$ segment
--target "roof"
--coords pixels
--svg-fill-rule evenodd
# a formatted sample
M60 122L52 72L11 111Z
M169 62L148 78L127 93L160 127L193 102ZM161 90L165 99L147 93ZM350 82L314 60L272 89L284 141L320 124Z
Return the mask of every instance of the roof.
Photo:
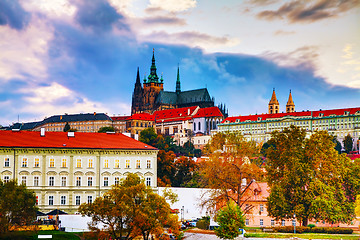
M198 111L194 116L194 118L209 117L223 117L223 115L218 107L214 106L216 107L200 108Z
M106 120L112 121L111 120L111 118L105 114L103 113L97 113L93 112L95 113L87 113L81 114L83 113L77 114L72 114L56 115L52 116L43 120L43 123L60 122L67 122L86 121Z
M0 147L29 148L48 148L71 149L103 149L126 150L155 150L157 149L119 133L89 133L75 132L73 137L68 137L68 132L45 132L45 136L42 137L40 132L36 131L0 131Z
M249 188L253 193L255 189L256 194L252 195L250 199L247 201L263 201L268 199L270 193L270 189L267 183L265 182L255 182L251 184Z
M169 104L174 105L178 102L177 101L178 96L176 92L162 91L160 91L160 92L156 99L156 103Z
M127 120L130 116L114 116L110 118L114 121L123 121Z
M191 115L192 116L197 113L195 111L200 107L196 106L190 106L192 107L177 108L173 109L169 109L157 111L154 112L155 117L157 122L159 122L163 120L169 121L184 120L191 119Z
M198 89L186 91L182 91L178 93L174 92L166 91L161 91L157 97L156 99L156 103L171 104L173 105L178 104L189 104L193 103L195 105L199 102L212 102L212 100L207 89L205 88L201 88L203 89Z
M155 120L154 116L148 113L138 113L136 114L131 115L133 116L128 117L127 121L128 120L138 120L153 121Z
M350 115L352 115L356 113L360 113L360 107L356 107L358 108L352 108L336 109L330 110L308 111L298 112L286 113L264 114L253 115L241 116L229 117L223 120L222 123L225 123L227 120L229 123L233 123L238 120L239 122L252 121L261 121L274 119L281 118L289 116L290 117L310 117L308 118L315 117L328 117L333 115L340 116L345 114L346 111Z

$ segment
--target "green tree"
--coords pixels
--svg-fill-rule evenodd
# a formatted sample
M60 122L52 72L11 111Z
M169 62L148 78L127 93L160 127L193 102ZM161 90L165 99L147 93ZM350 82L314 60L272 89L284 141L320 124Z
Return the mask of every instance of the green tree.
M112 126L103 126L105 127L101 127L98 131L98 133L114 132L115 132L115 128Z
M177 187L184 187L187 183L191 181L193 174L193 172L197 169L197 165L194 160L190 159L192 158L181 156L183 157L178 158L175 163L175 175L172 184L172 186Z
M352 151L353 147L353 139L350 135L349 133L347 136L346 135L343 141L343 145L346 153L350 153Z
M354 216L354 202L349 200L346 189L344 185L346 174L346 166L350 164L351 160L344 155L339 155L334 148L333 137L329 135L327 131L320 131L313 134L309 139L305 138L307 132L295 126L292 126L280 132L276 131L272 133L272 138L268 141L272 146L267 150L268 164L266 165L267 173L267 179L270 190L270 194L267 201L269 215L278 219L291 219L294 213L305 227L309 219L322 220L326 221L330 223L341 222L348 223ZM354 187L348 186L349 189Z
M71 129L69 124L67 121L63 129L63 132L67 132Z
M175 230L174 223L178 221L171 215L170 207L164 198L155 193L151 187L145 185L137 174L130 173L120 184L112 187L112 189L105 193L103 197L97 197L93 203L83 203L79 208L79 213L93 218L90 226L93 231L100 231L99 223L102 223L106 231L112 238L119 239L132 239L142 234L144 239L148 239L151 234L159 234L163 232L163 227L167 224L171 223L170 227Z
M154 128L150 127L145 129L140 132L139 141L140 141L146 144L153 146L155 146L155 141L158 136L155 132Z
M335 143L335 147L334 147L336 151L340 154L341 154L342 146L340 142L338 141L336 136L333 136L333 142Z
M208 189L209 195L202 199L201 206L206 208L211 215L216 212L218 208L231 201L232 201L241 208L248 202L247 200L253 196L256 185L255 181L262 180L263 171L255 164L250 160L259 156L259 148L255 142L246 140L241 133L235 132L230 133L218 133L213 136L209 144L204 151L208 155L209 159L202 164L200 168L200 173ZM251 210L252 206L250 205L244 212L245 214Z
M219 227L215 229L215 232L218 237L222 239L233 239L237 237L240 233L239 230L240 228L244 228L245 224L245 222L243 214L239 206L233 203L234 202L230 202L220 210L219 211L216 215L215 221L219 224Z
M3 233L9 231L9 227L13 227L24 226L28 225L33 222L36 218L36 213L37 209L36 204L36 198L35 193L27 189L25 185L18 185L15 179L5 183L0 180L0 233Z

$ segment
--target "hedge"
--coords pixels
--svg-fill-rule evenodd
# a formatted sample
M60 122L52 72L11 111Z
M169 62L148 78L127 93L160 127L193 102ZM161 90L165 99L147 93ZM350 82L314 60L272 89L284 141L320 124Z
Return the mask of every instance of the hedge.
M348 228L332 227L312 227L296 226L296 233L318 233L337 234L351 234L353 233L353 229ZM294 227L292 226L283 226L281 227L275 227L273 228L274 232L291 233L295 232L294 231Z

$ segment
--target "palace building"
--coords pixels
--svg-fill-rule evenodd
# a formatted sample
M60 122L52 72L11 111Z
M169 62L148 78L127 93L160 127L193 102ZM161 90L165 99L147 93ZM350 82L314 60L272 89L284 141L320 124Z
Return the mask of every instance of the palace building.
M360 107L354 108L332 109L331 110L305 111L296 112L295 107L290 90L289 98L286 107L286 112L282 113L279 112L279 103L276 97L275 90L274 90L269 105L269 114L256 114L252 115L228 117L222 121L222 123L218 125L218 131L224 132L229 131L239 131L249 140L253 140L260 143L268 141L271 137L271 132L276 131L280 131L293 125L297 126L305 130L308 136L318 130L325 130L336 137L341 143L348 133L354 140L354 149L357 149L356 143L360 136Z
M146 112L153 114L156 110L160 110L198 106L201 108L210 107L214 107L214 98L211 98L207 88L198 89L186 91L181 90L179 66L177 72L177 77L175 91L164 91L163 84L164 80L162 76L159 78L157 74L157 68L155 62L155 57L153 51L152 63L149 76L143 80L143 85L141 85L140 79L139 68L137 71L136 81L132 97L132 101L131 114ZM225 114L225 107L221 109Z
M135 173L145 180L146 185L157 188L157 149L119 133L92 133L70 132L47 132L43 129L39 131L0 131L0 178L5 182L15 178L21 184L25 184L27 188L35 192L38 206L40 211L47 212L57 209L70 213L75 213L81 203L94 201L96 197L100 196L111 188L111 185L117 184L129 173Z

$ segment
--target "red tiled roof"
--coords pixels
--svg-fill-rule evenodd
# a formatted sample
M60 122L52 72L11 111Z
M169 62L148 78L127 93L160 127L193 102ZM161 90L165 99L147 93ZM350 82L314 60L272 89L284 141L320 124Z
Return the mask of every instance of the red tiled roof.
M281 118L286 116L301 117L319 117L320 113L322 113L324 118L325 117L332 115L344 115L345 112L349 112L349 115L354 114L358 111L360 111L360 107L356 108L351 108L337 109L329 110L309 111L299 112L287 113L265 114L253 115L241 116L229 117L223 120L222 123L226 123L224 122L228 121L231 123L236 122L236 120L239 120L239 122L252 121L256 121L260 118L261 121L270 119Z
M167 119L176 119L183 118L191 116L198 107L199 106L194 106L190 107L186 107L182 108L171 109L156 111L154 114L156 118L156 121L159 122L158 120Z
M270 190L267 183L265 182L255 182L250 185L249 190L250 188L253 193L256 188L257 195L252 195L248 201L259 201L267 200L268 196L269 198Z
M127 120L130 116L114 116L110 118L114 121L123 121Z
M138 114L134 114L127 119L128 120L140 120L153 121L155 120L154 115L152 115L148 113L136 113Z
M8 147L31 148L50 148L73 149L98 149L139 150L156 150L156 148L143 143L126 136L120 133L87 133L75 132L73 137L68 137L68 133L64 132L45 132L45 136L41 137L39 131L0 131L0 147Z
M200 108L198 111L194 116L194 118L207 117L223 117L223 115L218 107L214 106L216 107Z

